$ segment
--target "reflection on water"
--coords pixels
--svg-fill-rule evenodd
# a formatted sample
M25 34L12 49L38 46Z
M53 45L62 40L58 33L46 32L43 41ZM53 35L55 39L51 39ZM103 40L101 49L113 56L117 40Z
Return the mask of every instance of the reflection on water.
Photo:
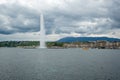
M120 80L120 69L119 71L120 65L119 61L120 57L120 50L101 50L93 49L85 51L80 49L28 49L10 48L0 48L0 80Z

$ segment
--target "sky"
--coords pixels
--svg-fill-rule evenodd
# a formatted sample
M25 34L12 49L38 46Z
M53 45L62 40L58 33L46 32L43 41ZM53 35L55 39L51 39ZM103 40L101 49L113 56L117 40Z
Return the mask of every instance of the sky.
M120 0L0 0L0 41L13 40L39 40L40 36L39 32L40 30L40 14L42 13L44 16L45 24L46 36L46 40L49 41L55 41L61 38L70 36L77 37L97 37L102 37L100 36L109 37L120 38Z

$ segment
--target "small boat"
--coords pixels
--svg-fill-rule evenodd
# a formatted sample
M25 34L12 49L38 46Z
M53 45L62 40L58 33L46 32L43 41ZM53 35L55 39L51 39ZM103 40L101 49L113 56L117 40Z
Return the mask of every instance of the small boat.
M89 48L85 47L83 48L81 49L83 50L89 50Z

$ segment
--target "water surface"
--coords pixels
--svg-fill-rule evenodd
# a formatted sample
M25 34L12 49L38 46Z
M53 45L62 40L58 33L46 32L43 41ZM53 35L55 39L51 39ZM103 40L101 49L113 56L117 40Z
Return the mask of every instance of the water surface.
M79 49L29 49L11 48L0 48L0 80L120 80L120 50L107 50L91 49L87 51L86 51Z

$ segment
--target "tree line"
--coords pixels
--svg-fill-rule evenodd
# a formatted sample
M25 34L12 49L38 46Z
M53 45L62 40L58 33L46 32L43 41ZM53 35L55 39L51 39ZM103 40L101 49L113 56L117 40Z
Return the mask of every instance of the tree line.
M39 41L4 41L0 42L0 47L16 47L29 46L39 46L40 45ZM48 47L57 46L63 47L63 43L61 42L46 42L46 46Z

